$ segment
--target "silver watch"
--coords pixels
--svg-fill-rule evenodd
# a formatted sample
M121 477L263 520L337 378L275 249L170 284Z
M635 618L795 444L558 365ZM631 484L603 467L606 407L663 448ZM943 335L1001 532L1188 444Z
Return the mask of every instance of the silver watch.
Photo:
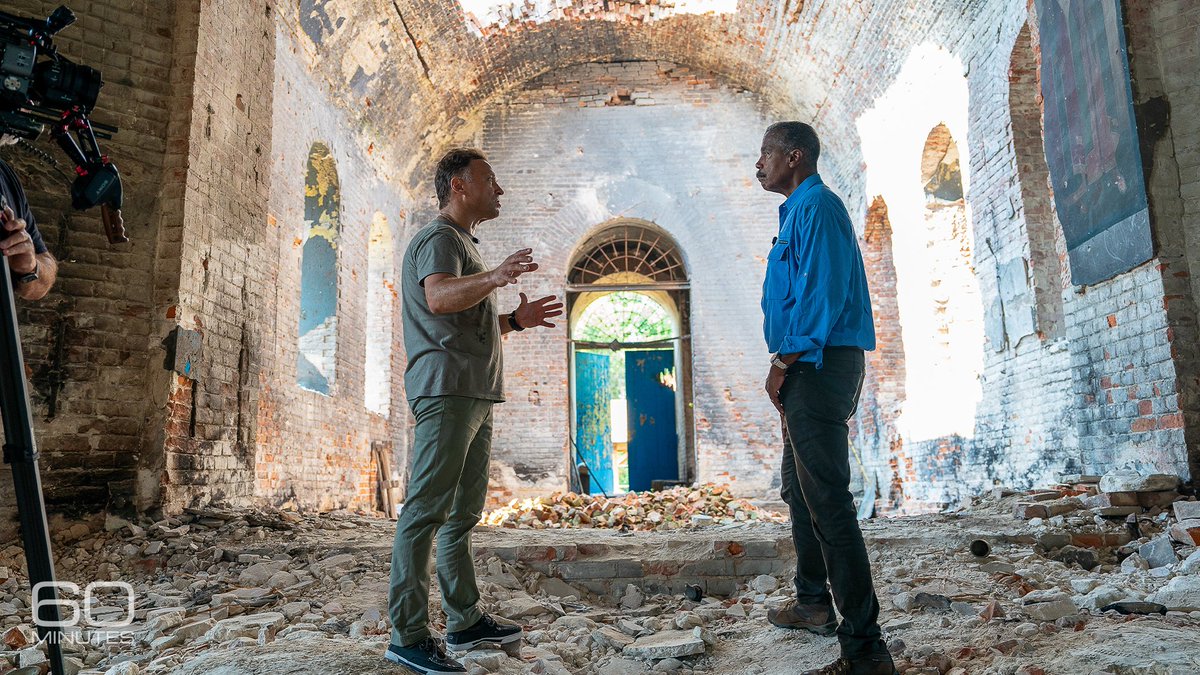
M789 364L783 361L779 354L773 354L770 361L772 366L780 369L785 371L789 368Z

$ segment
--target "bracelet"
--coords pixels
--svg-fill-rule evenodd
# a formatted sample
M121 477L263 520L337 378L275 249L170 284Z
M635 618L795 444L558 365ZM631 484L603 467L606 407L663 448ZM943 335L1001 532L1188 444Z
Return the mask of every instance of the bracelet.
M525 330L525 328L519 325L514 310L507 316L508 322L511 329L518 332Z

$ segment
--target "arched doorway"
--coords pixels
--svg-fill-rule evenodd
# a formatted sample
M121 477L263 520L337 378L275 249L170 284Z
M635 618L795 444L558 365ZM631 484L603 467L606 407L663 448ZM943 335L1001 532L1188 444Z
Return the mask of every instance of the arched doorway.
M694 475L695 461L691 448L690 419L690 340L688 334L688 277L682 255L672 237L650 222L624 220L601 227L578 248L568 274L567 300L570 319L573 444L572 463L588 476L586 485L573 481L581 490L606 494L643 490L687 480Z

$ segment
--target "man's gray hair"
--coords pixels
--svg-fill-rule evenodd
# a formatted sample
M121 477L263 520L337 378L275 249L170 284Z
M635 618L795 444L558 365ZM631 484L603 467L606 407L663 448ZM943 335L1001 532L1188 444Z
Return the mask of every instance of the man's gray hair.
M766 130L765 136L777 144L777 147L785 152L789 152L795 149L801 149L810 165L815 168L820 154L820 143L814 128L808 124L797 121L786 121L773 124Z

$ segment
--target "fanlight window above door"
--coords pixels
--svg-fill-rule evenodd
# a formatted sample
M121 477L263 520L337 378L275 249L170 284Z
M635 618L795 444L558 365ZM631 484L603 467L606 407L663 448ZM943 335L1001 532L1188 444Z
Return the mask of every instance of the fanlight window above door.
M682 255L669 235L644 226L633 224L622 224L601 231L588 240L582 247L568 275L568 282L572 284L602 284L612 278L627 279L634 274L649 284L667 282L682 282L688 280Z

